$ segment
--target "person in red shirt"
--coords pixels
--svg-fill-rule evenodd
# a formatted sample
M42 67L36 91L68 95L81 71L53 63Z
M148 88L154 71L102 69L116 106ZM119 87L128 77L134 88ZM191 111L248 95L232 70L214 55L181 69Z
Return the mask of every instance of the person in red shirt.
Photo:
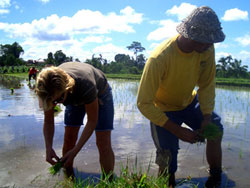
M29 73L29 83L31 79L33 77L34 80L36 80L36 75L38 71L35 67L31 67L33 68L30 68Z

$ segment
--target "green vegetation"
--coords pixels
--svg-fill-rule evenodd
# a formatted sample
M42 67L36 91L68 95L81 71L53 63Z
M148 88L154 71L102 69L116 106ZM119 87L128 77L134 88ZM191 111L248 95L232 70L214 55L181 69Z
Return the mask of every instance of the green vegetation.
M216 78L216 85L234 86L237 86L250 87L250 79L238 78Z
M141 76L141 74L137 75L139 74L107 74L105 75L109 78L118 79L127 79L136 80L140 80Z
M206 126L205 127L202 134L200 135L209 140L214 140L221 137L222 136L222 132L217 125L213 124L214 123L210 123Z
M78 58L69 57L60 50L56 51L55 53L49 52L47 58L39 61L31 60L25 61L19 57L24 53L23 48L16 42L12 44L0 45L0 74L10 74L18 77L27 78L30 67L35 66L39 70L48 65L52 65L57 66L65 62L72 61L76 61L81 62ZM84 62L88 63L101 70L106 74L108 78L131 79L139 80L141 76L145 63L147 59L142 53L145 49L140 42L133 41L126 49L133 51L134 57L124 54L116 54L114 58L115 61L108 62L100 53L97 57L93 54L91 59L88 59ZM248 72L248 66L242 64L241 60L234 59L230 56L226 56L219 59L216 65L216 85L239 86L250 87L250 72Z
M163 176L156 177L155 175L149 175L150 166L149 164L147 171L143 173L140 169L139 171L135 165L132 171L130 168L129 170L128 163L125 168L121 167L120 175L118 176L113 177L112 175L107 175L100 178L102 179L92 178L82 179L78 178L72 182L72 179L66 180L62 182L60 182L54 187L73 188L125 188L166 188L170 187L168 185L169 177ZM195 188L199 187L196 185L191 182L191 178L190 177L186 179L185 179L181 182L178 184L182 184L188 182L190 188Z
M49 170L50 174L54 175L58 173L62 167L63 165L63 163L59 161L60 162L58 162L54 165L49 168Z
M238 78L216 78L216 85L231 86L237 86L246 87L250 87L250 79ZM141 74L105 74L108 78L119 79L127 79L136 80L140 80L141 76ZM28 74L27 72L23 73L13 72L15 73L7 73L3 75L13 76L26 79L28 78Z
M62 110L60 106L58 105L57 104L54 108L54 112L61 112Z

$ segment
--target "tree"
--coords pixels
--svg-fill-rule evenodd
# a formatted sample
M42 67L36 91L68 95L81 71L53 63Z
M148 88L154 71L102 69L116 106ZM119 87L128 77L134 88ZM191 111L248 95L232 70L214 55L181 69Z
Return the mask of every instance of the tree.
M216 66L216 71L218 76L225 77L229 77L230 75L229 76L230 65L232 58L231 56L226 56L228 57L222 57L218 60L218 64Z
M133 43L129 46L127 46L128 50L130 50L134 51L134 53L136 57L136 62L137 60L137 56L138 52L141 52L145 50L145 48L141 46L141 43L139 42L133 41Z
M46 62L47 64L51 65L55 65L55 62L54 57L52 52L49 52L48 55Z
M230 63L231 68L230 70L233 76L237 78L244 77L248 76L247 75L248 66L246 65L241 66L241 62L243 61L235 59L234 60L234 61Z
M59 50L54 53L54 57L56 65L58 65L62 64L62 63L67 61L67 56L61 51L63 50Z
M240 78L244 78L248 76L248 66L246 65L241 65L242 61L241 60L233 59L231 55L230 55L226 57L221 57L219 60L217 65L216 66L216 70L217 76L222 77L231 77Z
M5 56L12 55L16 58L19 58L24 51L22 47L16 42L14 42L11 46L10 44L2 45L0 47L1 47L0 50L0 54L4 56L5 54Z
M137 67L140 69L138 70L143 70L146 60L144 55L142 54L140 54L137 58L137 64L138 62Z

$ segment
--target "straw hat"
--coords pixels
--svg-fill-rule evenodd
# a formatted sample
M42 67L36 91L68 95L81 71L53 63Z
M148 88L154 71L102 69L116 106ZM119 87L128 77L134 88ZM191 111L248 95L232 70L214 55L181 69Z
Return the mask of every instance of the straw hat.
M189 16L182 20L182 22L178 25L176 29L178 33L179 33L186 38L192 39L192 40L203 43L215 43L224 41L225 37L225 36L222 30L221 24L216 14L211 8L206 6L202 6L195 9Z

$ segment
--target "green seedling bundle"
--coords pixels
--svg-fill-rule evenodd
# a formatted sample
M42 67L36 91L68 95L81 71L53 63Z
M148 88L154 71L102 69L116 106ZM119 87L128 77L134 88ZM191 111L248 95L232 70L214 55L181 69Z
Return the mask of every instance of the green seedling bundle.
M54 165L49 168L49 170L50 174L54 175L58 173L63 166L63 163L59 161L60 162L58 162Z
M201 136L209 140L214 140L221 137L222 136L222 132L218 126L213 123L209 123L206 127L205 125L205 128L204 128L202 133Z

